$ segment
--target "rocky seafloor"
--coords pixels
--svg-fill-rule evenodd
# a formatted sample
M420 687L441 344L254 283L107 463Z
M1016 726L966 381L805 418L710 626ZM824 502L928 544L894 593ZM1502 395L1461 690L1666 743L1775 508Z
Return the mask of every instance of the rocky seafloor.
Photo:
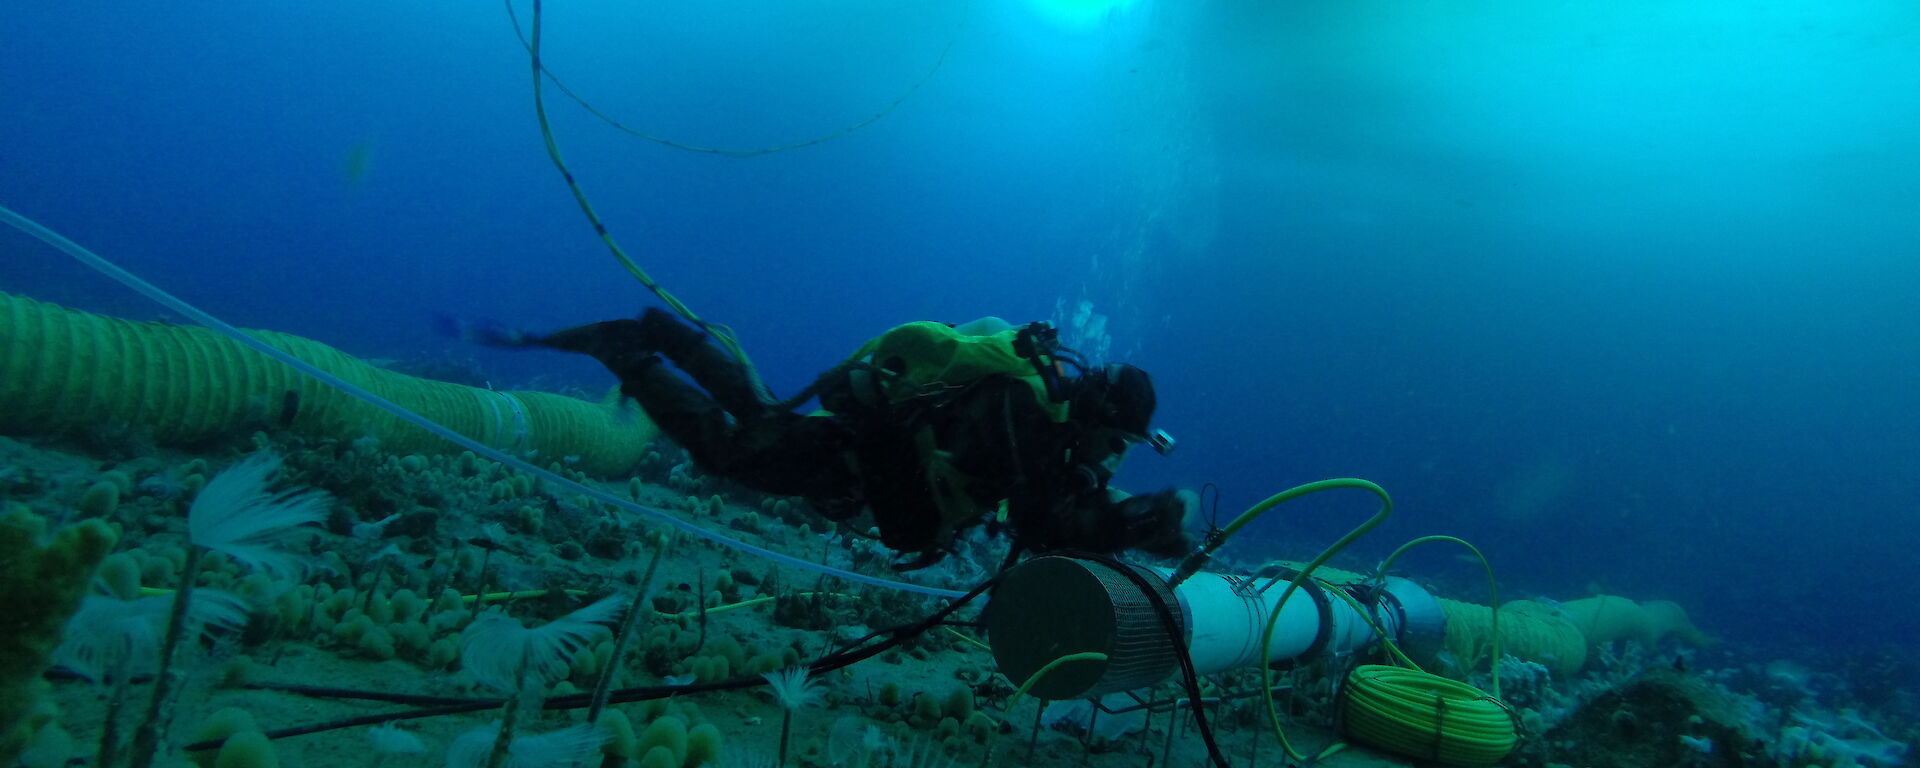
M129 434L0 439L0 514L44 552L56 531L83 525L112 533L112 553L99 560L77 614L41 644L48 655L6 694L20 717L8 735L22 765L131 764L220 766L485 765L496 750L503 765L919 767L1023 764L1120 766L1199 765L1209 760L1200 727L1177 685L1089 702L1038 702L997 671L970 608L926 625L945 601L821 576L721 547L467 453L390 455L375 441L315 441L262 431L187 452L154 447ZM1913 695L1893 684L1899 662L1833 670L1740 657L1735 649L1688 653L1630 644L1600 648L1578 677L1556 680L1538 665L1504 659L1504 694L1524 737L1507 764L1521 766L1899 766L1915 733ZM833 566L886 576L891 554L856 530L835 529L796 500L766 497L699 474L671 447L660 447L624 482L596 481L556 461L548 469L745 542ZM138 754L169 616L190 560L188 514L213 479L250 456L276 456L275 491L321 491L321 518L265 543L293 561L285 570L211 548L194 566L194 613L166 672L173 684L161 748ZM1285 765L1255 673L1244 670L1202 680L1203 713L1222 755L1232 766ZM1335 740L1339 674L1361 659L1328 659L1276 673L1275 709L1296 751L1315 755ZM987 578L1005 550L980 536L913 581L963 591ZM520 637L555 642L555 658L497 674L477 654ZM9 572L8 590L28 614L58 590L45 572ZM1324 766L1417 765L1421 762L1351 747L1314 762ZM611 692L600 717L587 720L596 686ZM547 702L506 719L506 701ZM1462 676L1487 687L1486 667Z

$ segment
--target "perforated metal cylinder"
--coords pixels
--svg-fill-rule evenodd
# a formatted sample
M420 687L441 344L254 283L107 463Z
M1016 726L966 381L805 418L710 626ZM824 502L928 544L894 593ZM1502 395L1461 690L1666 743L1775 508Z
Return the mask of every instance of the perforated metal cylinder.
M1058 556L1035 558L1009 570L991 596L984 616L993 652L1000 670L1018 684L1054 660L1069 654L1091 651L1106 654L1107 660L1064 663L1035 683L1029 692L1044 699L1058 700L1085 697L1149 686L1169 678L1178 668L1178 658L1166 622L1139 584L1111 566L1096 561ZM1121 564L1139 576L1172 615L1172 624L1185 632L1186 621L1163 577L1144 568Z

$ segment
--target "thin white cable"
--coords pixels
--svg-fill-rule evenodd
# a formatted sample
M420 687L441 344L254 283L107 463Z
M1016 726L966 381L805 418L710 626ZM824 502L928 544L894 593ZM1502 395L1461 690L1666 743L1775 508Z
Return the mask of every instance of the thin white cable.
M483 456L595 500L648 517L714 543L779 563L878 587L946 598L963 597L963 592L881 578L804 560L709 531L665 512L643 506L544 469L458 433L277 348L201 310L51 230L1 205L0 220L54 247L87 266L175 312L320 381Z

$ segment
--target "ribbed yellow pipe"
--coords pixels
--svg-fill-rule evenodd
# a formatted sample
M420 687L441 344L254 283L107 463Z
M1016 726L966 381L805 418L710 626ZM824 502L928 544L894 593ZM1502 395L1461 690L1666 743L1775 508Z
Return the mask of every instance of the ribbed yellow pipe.
M1544 665L1557 677L1567 677L1581 670L1592 646L1624 639L1653 643L1672 635L1694 646L1710 645L1712 639L1694 627L1683 608L1669 601L1636 602L1621 596L1596 596L1552 606L1527 600L1503 604L1499 621L1503 654ZM1447 616L1446 650L1462 664L1485 665L1491 612L1487 606L1445 599L1439 600Z
M1548 606L1530 601L1514 601L1502 605L1500 617L1500 637L1503 654L1543 664L1556 676L1573 675L1585 664L1589 642L1575 625ZM1447 616L1446 649L1460 664L1478 666L1487 663L1493 611L1485 605L1440 598L1440 603Z
M1673 635L1694 646L1710 645L1713 640L1694 626L1682 607L1669 601L1647 601L1639 604L1625 597L1600 595L1566 602L1561 607L1592 644L1598 644L1620 639L1631 639L1651 643Z
M280 423L303 434L344 439L372 437L391 452L441 452L452 445L367 403L310 378L206 328L110 318L0 292L0 433L64 433L101 424L135 426L163 444L190 443L258 423ZM549 393L496 391L416 378L372 366L319 342L271 331L248 331L265 342L469 437L509 452L545 461L572 458L571 466L601 477L630 472L658 431L636 408L623 410Z

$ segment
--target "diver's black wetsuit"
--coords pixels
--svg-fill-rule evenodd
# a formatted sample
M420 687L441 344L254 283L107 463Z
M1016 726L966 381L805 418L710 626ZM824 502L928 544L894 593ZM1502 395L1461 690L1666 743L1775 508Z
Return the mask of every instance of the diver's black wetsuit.
M1096 432L1053 420L1028 383L1008 375L987 375L960 388L896 404L860 407L845 376L822 383L820 399L832 415L804 416L767 404L742 366L698 331L654 308L639 320L617 320L578 327L524 342L592 354L620 378L622 395L635 399L666 435L685 449L698 467L764 493L805 497L831 519L851 518L863 505L872 512L884 544L897 551L922 553L915 567L933 563L950 542L939 540L941 510L928 481L927 457L913 438L921 426L931 426L934 447L947 453L954 468L970 480L966 492L983 509L992 510L1005 498L1016 551L1067 548L1109 553L1131 548L1165 556L1183 555L1189 546L1180 528L1181 503L1171 490L1115 502L1105 487L1111 473L1100 463L1125 445L1092 445ZM699 389L666 368L655 352L666 357L699 384Z

